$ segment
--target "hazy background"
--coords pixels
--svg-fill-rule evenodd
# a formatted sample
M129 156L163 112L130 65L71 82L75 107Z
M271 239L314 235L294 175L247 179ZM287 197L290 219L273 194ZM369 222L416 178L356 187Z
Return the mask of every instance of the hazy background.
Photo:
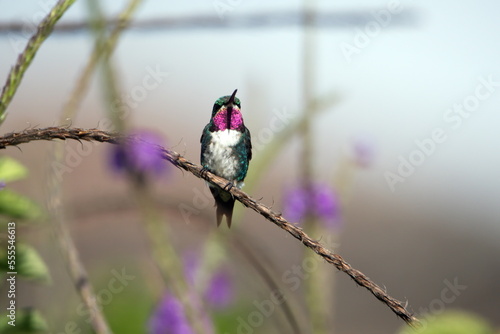
M372 167L356 172L350 201L343 211L344 225L337 250L347 261L383 286L396 298L408 301L417 315L439 297L447 279L468 286L447 309L459 308L474 312L499 326L500 298L500 205L499 155L500 85L456 129L443 118L448 109L474 95L481 77L500 83L499 5L493 1L466 2L444 1L403 1L401 11L348 60L340 47L346 43L353 45L368 22L375 22L371 13L387 9L388 1L316 1L316 9L322 13L341 13L347 18L343 24L317 27L313 93L318 96L334 93L340 95L340 102L314 119L315 175L320 182L330 182L340 161L357 137L369 138L377 151ZM246 124L257 142L262 128L268 127L277 109L299 116L303 109L302 79L303 31L298 24L276 26L197 28L164 28L132 29L124 33L113 56L123 92L130 94L152 67L169 73L166 79L133 108L129 123L163 133L169 146L197 163L199 155L199 139L215 99L237 88ZM125 205L127 184L110 173L106 166L107 147L100 145L71 172L64 175L65 201L74 237L96 284L108 281L110 269L126 266L139 278L131 285L144 300L154 299L160 288L141 284L153 269L136 212ZM55 33L43 44L12 102L1 133L54 125L91 51L94 38L86 31ZM392 333L402 324L389 310L340 272L336 277L337 293L335 315L338 333ZM28 285L26 303L44 304L52 294L47 312L56 324L76 315L73 311L62 312L53 302L66 303L68 296L78 304L47 228L39 226L25 233L48 259L57 286L42 288ZM289 252L300 254L300 244L253 212L247 212L240 231L250 243L269 252L279 273L297 262ZM294 140L284 149L253 195L280 210L283 190L299 180L299 140ZM43 203L50 143L33 143L1 152L23 161L30 169L30 179L11 186ZM145 1L134 21L169 17L177 19L203 15L219 20L212 1L155 1ZM448 138L407 178L392 191L384 176L387 171L397 173L400 156L407 158L418 148L414 141L430 138L435 128L442 128ZM157 183L157 193L175 208L178 203L191 203L194 189L203 189L201 182L188 174L175 170ZM233 22L252 13L301 12L301 1L240 1L220 22ZM80 127L98 127L104 115L99 74L72 125ZM30 22L41 7L38 1L15 2L0 0L0 23ZM213 225L211 204L188 225L179 220L175 229L181 240L196 240ZM2 86L18 52L12 42L20 32L0 33L0 78ZM85 3L77 2L60 21L65 23L86 20ZM124 1L103 1L110 18L124 7ZM365 15L366 21L348 20L355 14ZM149 310L142 310L143 314L132 313L142 320Z

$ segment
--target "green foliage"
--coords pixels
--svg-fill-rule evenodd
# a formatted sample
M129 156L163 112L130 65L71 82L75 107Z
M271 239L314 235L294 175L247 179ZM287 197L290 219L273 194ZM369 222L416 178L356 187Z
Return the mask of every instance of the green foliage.
M494 334L494 330L485 320L480 317L468 312L455 310L453 311L448 311L436 316L430 315L423 319L422 320L423 328L415 331L405 326L398 334L411 334L415 333L422 334Z
M27 308L29 309L17 310L16 315L15 322L15 326L10 325L9 322L11 320L7 314L2 314L0 317L0 333L7 334L40 334L48 332L48 327L46 322L40 313L36 310Z
M9 157L0 157L0 180L4 182L10 182L25 178L28 173L27 169L21 164L15 160Z
M7 259L7 247L4 249L0 249L0 272L5 273L5 272L16 271L17 273L17 277L21 277L28 280L34 280L46 283L51 282L50 274L46 265L35 249L30 246L23 244L16 244L15 265L15 270L9 269Z
M232 333L237 331L237 329L243 330L239 327L247 326L247 321L248 315L255 311L252 307L251 303L246 302L225 310L222 312L218 312L214 314L213 318L215 330L216 333Z
M4 189L0 191L0 215L4 215L11 218L22 219L33 219L39 216L41 212L40 208L34 202L27 198L23 196L9 190Z
M151 314L153 306L151 299L151 297L145 292L138 279L137 282L132 282L119 293L113 295L113 301L103 307L106 318L114 333L147 333L147 322Z
M19 219L33 219L39 216L41 212L40 208L31 200L8 189L2 189L0 192L0 215L4 215L10 218ZM16 181L25 178L28 174L27 169L21 164L12 158L6 157L0 157L0 181L7 182Z
M44 282L50 282L50 276L47 268L44 262L35 249L29 246L14 241L14 239L9 239L8 242L9 247L3 247L0 250L0 274L14 271L17 272L17 277ZM48 329L47 324L39 312L33 309L17 310L15 317L15 323L13 316L9 313L1 316L0 321L0 333L46 333ZM29 199L8 189L0 189L0 214L8 217L12 219L32 219L38 216L41 212L40 208L33 202ZM28 170L20 163L13 159L8 157L0 157L0 181L5 182L10 182L19 180L25 178L28 174ZM12 253L15 249L15 255ZM8 260L10 260L11 269Z

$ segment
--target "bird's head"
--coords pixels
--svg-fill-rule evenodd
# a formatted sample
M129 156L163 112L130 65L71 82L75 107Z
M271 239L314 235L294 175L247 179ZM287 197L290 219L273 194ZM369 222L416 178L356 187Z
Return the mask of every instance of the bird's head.
M229 129L240 130L243 126L243 120L240 109L241 107L240 100L236 97L237 89L231 95L221 97L217 99L214 105L212 113L212 120L216 131L229 130Z

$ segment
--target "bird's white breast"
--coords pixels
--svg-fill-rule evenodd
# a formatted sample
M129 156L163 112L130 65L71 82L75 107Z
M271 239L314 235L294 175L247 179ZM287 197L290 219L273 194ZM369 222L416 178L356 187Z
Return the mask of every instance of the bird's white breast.
M237 144L239 141L241 137L242 133L236 130L224 130L222 131L216 131L212 133L212 141L218 143L222 146L227 147L231 147Z
M216 174L229 180L235 180L239 163L233 155L233 147L240 141L242 133L235 130L225 130L213 132L211 140L204 155L207 164Z

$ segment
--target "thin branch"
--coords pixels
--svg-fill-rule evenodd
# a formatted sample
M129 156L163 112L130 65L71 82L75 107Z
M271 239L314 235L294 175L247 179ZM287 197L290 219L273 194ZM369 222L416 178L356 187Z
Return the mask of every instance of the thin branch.
M132 24L131 29L147 32L152 30L179 31L190 31L198 29L222 29L227 28L252 29L294 27L303 27L302 13L294 10L281 10L277 12L268 11L259 13L243 14L232 9L222 10L220 15L207 15L203 14L197 15L192 14L184 17L176 16L169 17L165 15L140 20ZM373 20L372 12L379 8L368 8L363 10L329 11L322 11L317 15L318 19L313 24L323 29L350 29L354 27L362 27ZM391 24L387 28L414 26L419 23L419 12L414 8L406 8L402 12L391 17ZM62 22L55 29L54 33L72 33L90 29L91 22L86 21L80 22L74 21L72 22ZM12 32L22 33L26 27L25 23L16 21L8 23L0 22L0 35ZM118 19L110 18L105 21L108 27L116 25Z
M252 198L236 187L227 190L240 202L245 206L252 209L287 232L300 241L308 248L320 256L326 261L348 275L359 285L367 289L378 299L388 306L393 312L410 326L417 327L420 322L405 307L403 303L390 296L380 287L361 272L355 269L340 256L328 250L319 242L311 238L300 228L290 223L278 213L273 212L270 208ZM113 143L115 144L123 140L139 140L133 136L126 136L95 129L49 127L40 129L31 129L16 133L10 133L0 138L0 150L10 146L14 146L32 141L39 140L69 139ZM164 158L180 169L186 170L194 175L222 188L228 184L228 180L208 172L203 172L201 166L193 163L174 151L158 146Z

